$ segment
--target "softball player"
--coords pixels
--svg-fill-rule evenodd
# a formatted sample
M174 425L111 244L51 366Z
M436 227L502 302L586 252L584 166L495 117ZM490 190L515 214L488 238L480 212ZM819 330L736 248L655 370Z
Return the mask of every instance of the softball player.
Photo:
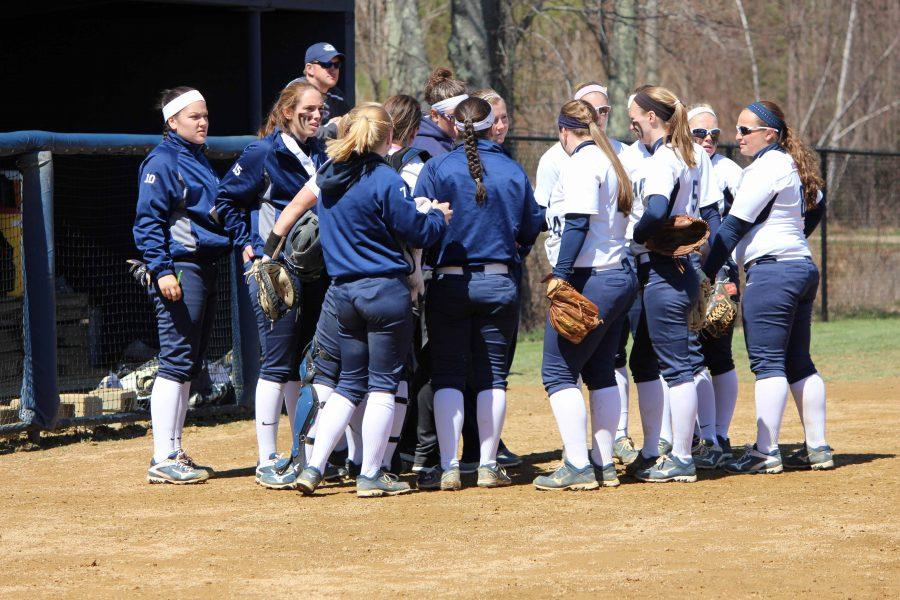
M412 146L426 151L433 157L439 156L450 151L459 136L453 122L454 111L460 102L468 97L465 83L454 78L451 70L446 68L438 68L433 71L424 89L424 100L431 105L429 114L422 118L418 132L413 141Z
M681 214L695 216L700 206L719 202L711 181L711 165L702 148L692 142L685 106L668 90L657 86L637 93L629 111L633 128L641 134L641 141L659 146L642 169L642 178L637 182L642 200L642 215L635 215L632 250L636 256L647 330L669 391L672 426L672 451L651 465L635 459L633 474L638 479L651 482L696 481L696 472L691 450L697 407L697 383L694 378L704 370L697 337L688 330L688 316L699 295L699 278L690 258L674 258L647 251L642 244L657 232L669 218ZM647 441L640 456L646 456Z
M751 103L739 116L736 137L742 154L753 158L753 163L744 170L731 210L716 234L704 270L708 276L715 276L733 250L737 262L743 265L747 277L742 306L743 323L751 368L756 377L755 391L757 418L757 441L740 457L726 464L724 469L736 473L779 473L783 467L825 469L833 467L832 450L825 440L825 386L809 354L812 310L819 281L819 272L812 260L806 237L813 231L822 215L822 180L817 171L815 158L786 122L783 111L772 101ZM782 460L778 446L778 438L789 388L793 394L805 431L805 447Z
M550 196L558 180L561 166L568 157L561 144L557 143L545 152L540 158L536 173L535 198L539 205L547 207ZM605 132L606 126L611 108L609 104L607 88L598 82L588 81L578 85L573 96L573 100L583 100L588 103L594 108L598 118L598 125L601 131ZM626 146L614 139L609 139L609 143L617 155L622 153Z
M708 367L714 392L711 399L708 395L698 394L698 422L703 448L695 452L695 463L711 468L733 457L728 432L737 401L738 381L732 354L733 327L720 338L716 339L700 334L700 341L706 367ZM736 163L716 152L720 134L717 116L710 105L700 104L689 110L688 115L692 135L696 143L700 144L710 158L716 183L722 194L722 202L717 206L701 207L701 216L710 226L710 240L714 237L722 218L729 212L742 171ZM722 271L717 274L717 279L728 279L738 290L739 278L736 264L729 259Z
M507 106L504 99L495 90L488 88L474 91L471 95L485 100L489 102L495 115L495 119L494 124L491 129L491 136L494 142L502 145L509 131L509 118Z
M603 322L579 344L574 344L559 336L547 318L545 327L542 376L566 451L563 463L552 475L536 477L534 487L542 490L597 489L599 479L609 488L619 485L613 461L614 436L620 412L620 398L615 376L615 358L625 317L637 294L637 277L627 257L625 236L633 195L625 170L598 124L596 112L588 102L575 100L563 105L558 120L560 144L570 158L561 165L559 180L551 195L545 219L551 234L545 244L553 276L567 281L597 305ZM579 378L588 386L593 443L590 458L586 449L587 417Z
M461 486L457 449L464 418L464 392L467 386L477 392L476 413L480 442L479 487L498 487L512 483L495 457L505 416L509 348L518 318L518 288L509 270L517 259L517 245L532 245L542 226L543 219L525 172L490 136L495 117L490 104L478 97L463 100L455 110L455 125L466 142L446 155L428 161L419 177L414 195L448 200L455 214L452 224L430 258L435 274L426 293L425 313L430 347L434 411L440 451L441 467L420 473L419 489L459 490Z
M326 160L324 144L315 136L321 122L323 96L311 83L295 82L283 89L259 133L260 139L247 147L220 183L216 206L236 249L242 251L245 270L263 255L264 245L281 211ZM293 418L299 392L299 363L301 351L312 338L328 280L324 277L319 281L301 283L294 277L294 283L301 292L301 305L272 324L258 304L257 282L252 277L247 288L256 316L262 355L260 372L255 395L255 408L258 449L257 483L265 484L264 472L270 469L279 457L276 453L277 430L282 404L286 405L288 415Z
M333 279L332 292L338 319L341 368L338 384L319 415L316 438L309 464L296 481L303 493L312 493L321 481L326 459L345 430L358 404L369 394L362 422L363 450L361 472L357 480L357 495L362 497L392 495L410 491L409 486L382 470L382 461L393 421L394 398L412 338L411 300L405 277L410 269L397 238L416 247L430 247L442 236L451 212L447 206L436 203L426 214L418 211L401 177L383 161L391 143L392 126L389 114L379 105L367 105L355 108L346 118L345 136L328 143L328 155L334 160L326 165L316 179L321 191L319 203L320 232L326 267Z
M184 484L205 482L210 473L195 463L182 448L181 437L187 410L191 379L199 373L214 321L217 277L216 260L228 251L230 242L227 234L218 223L214 208L218 178L204 155L209 122L206 102L199 91L188 86L163 91L160 104L164 125L163 141L149 153L140 168L138 199L133 234L136 245L153 276L150 294L155 304L160 346L159 367L151 395L151 420L153 428L154 450L148 473L148 482Z

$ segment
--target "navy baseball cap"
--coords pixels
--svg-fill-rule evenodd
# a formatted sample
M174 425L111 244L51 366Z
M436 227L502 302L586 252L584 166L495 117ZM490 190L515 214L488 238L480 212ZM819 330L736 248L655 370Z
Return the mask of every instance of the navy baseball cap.
M321 42L313 45L308 48L305 55L305 63L320 62L327 62L332 60L333 58L338 57L343 61L344 59L344 55L338 51L332 44L325 42Z

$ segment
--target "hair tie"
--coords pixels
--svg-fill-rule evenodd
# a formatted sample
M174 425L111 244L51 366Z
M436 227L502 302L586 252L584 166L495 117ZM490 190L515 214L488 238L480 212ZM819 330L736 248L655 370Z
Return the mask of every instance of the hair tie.
M783 131L786 127L786 123L760 102L755 102L745 107L752 112L762 120L768 126L779 131Z

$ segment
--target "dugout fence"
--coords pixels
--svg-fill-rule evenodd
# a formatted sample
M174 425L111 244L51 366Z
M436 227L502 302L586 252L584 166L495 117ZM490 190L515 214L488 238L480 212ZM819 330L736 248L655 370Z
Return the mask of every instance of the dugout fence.
M45 132L0 133L0 355L0 433L147 419L150 388L155 377L158 346L154 312L149 296L130 276L125 260L139 257L131 233L135 212L138 168L145 155L160 141L155 135L56 134ZM202 374L192 382L190 408L196 415L235 411L250 402L258 369L259 350L254 317L248 301L239 258L229 254L219 261L218 311ZM221 175L253 137L209 137L207 156Z
M818 315L826 321L833 316L899 314L900 310L900 213L897 209L897 189L900 184L900 152L883 150L859 150L835 148L816 148L822 174L827 183L826 213L818 230L810 238L811 249L821 274L820 290L817 299ZM506 144L531 177L535 174L540 157L558 138L548 136L509 135ZM720 151L744 168L750 160L740 155L734 144L719 144ZM536 324L542 322L543 310L536 312Z

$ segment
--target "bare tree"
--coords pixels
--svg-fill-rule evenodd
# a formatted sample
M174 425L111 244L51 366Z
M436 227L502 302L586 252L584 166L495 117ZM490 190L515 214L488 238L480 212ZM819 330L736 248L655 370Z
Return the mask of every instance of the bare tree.
M757 101L760 97L759 72L749 26L743 4L742 0L735 0L739 13L750 60L752 72L754 92L754 96Z
M389 93L405 93L413 95L422 100L423 84L427 80L430 70L425 50L422 22L420 18L418 0L405 0L401 2L388 2L386 12L388 69L389 85Z

